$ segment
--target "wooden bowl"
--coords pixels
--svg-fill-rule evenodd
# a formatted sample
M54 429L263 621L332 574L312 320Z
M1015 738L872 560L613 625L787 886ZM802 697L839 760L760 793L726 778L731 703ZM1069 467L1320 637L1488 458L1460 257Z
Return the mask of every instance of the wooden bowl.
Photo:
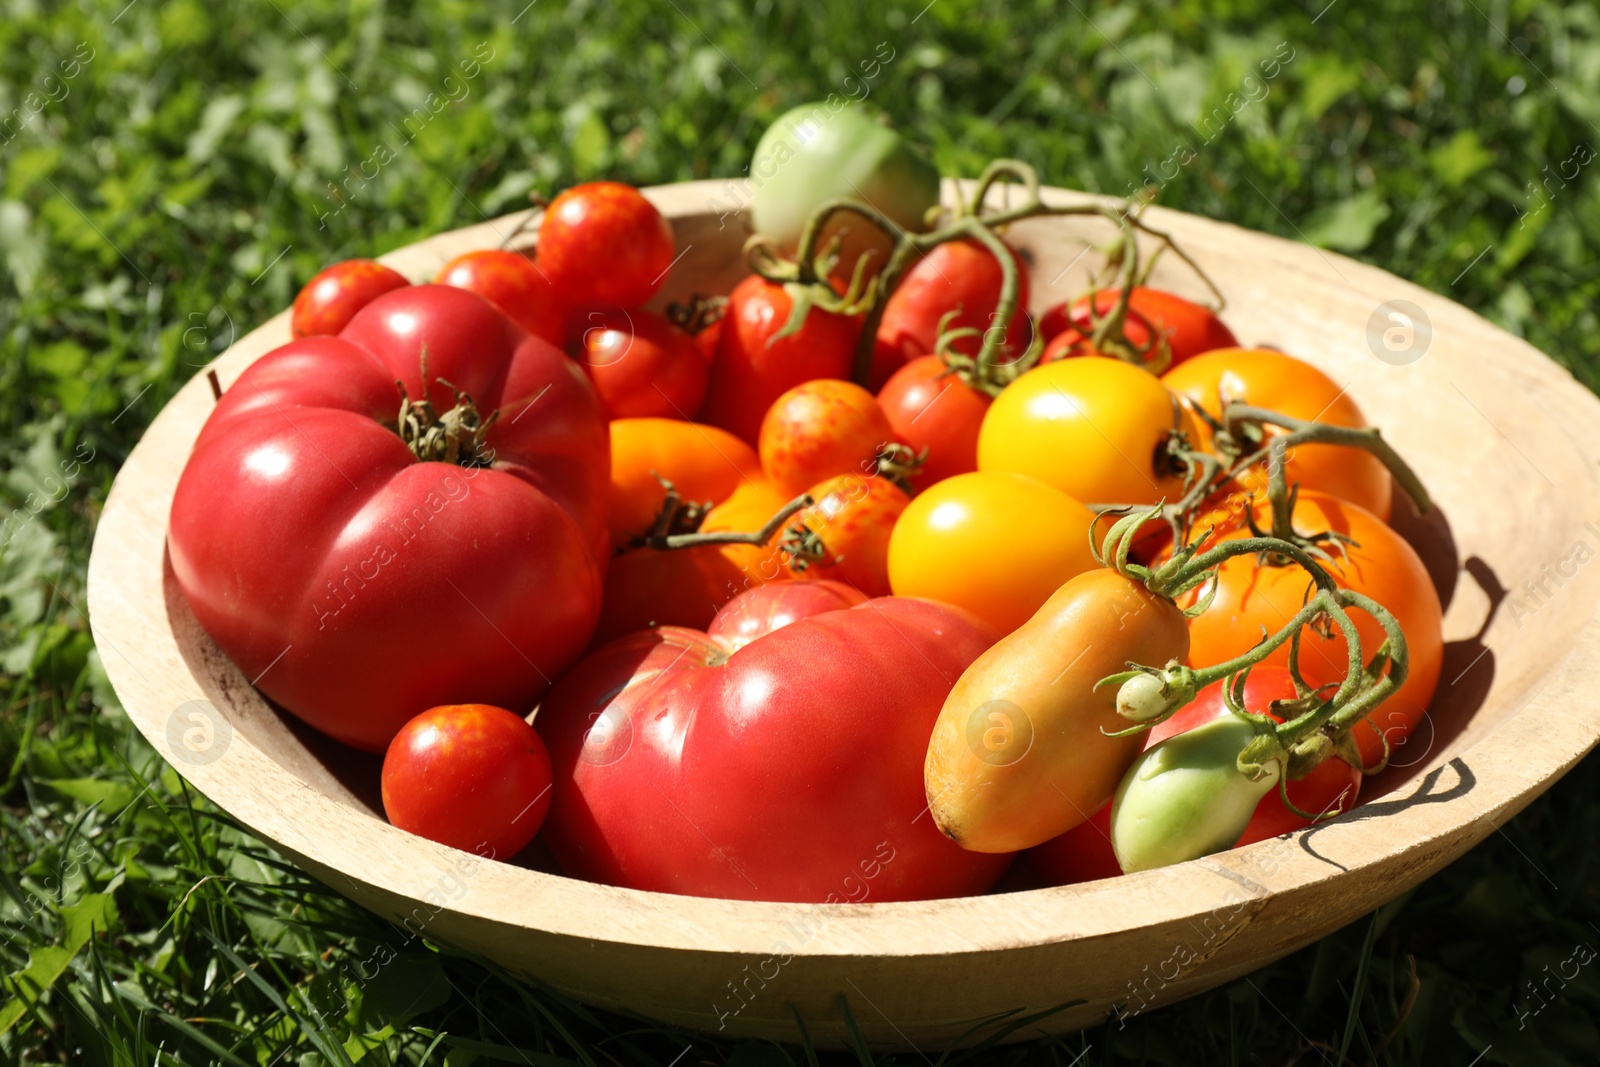
M939 1048L994 1013L1079 1003L1016 1037L1081 1028L1213 988L1310 943L1405 892L1493 832L1579 760L1600 737L1600 707L1583 673L1600 669L1600 566L1585 566L1600 547L1600 402L1540 352L1455 304L1378 270L1315 248L1159 209L1148 218L1180 239L1228 295L1225 317L1245 343L1270 343L1313 362L1337 379L1416 467L1441 506L1427 521L1400 511L1396 522L1427 559L1447 608L1445 669L1431 714L1355 811L1311 830L1161 870L1082 885L915 903L800 905L697 899L607 887L453 851L389 827L377 801L377 761L322 740L268 704L199 629L175 584L164 547L173 488L213 399L198 375L161 412L116 479L99 526L88 573L92 630L113 684L139 730L202 792L331 887L416 931L492 959L591 1003L721 1034L796 1040L792 1003L820 1045L843 1045L842 996L869 1043L886 1047ZM728 183L698 182L647 191L673 224L682 253L663 299L726 291L743 275L741 197ZM1011 236L1031 262L1035 311L1086 287L1084 240L1105 240L1105 223L1065 217L1017 225ZM498 244L520 219L512 216L435 237L383 257L411 279L425 280L456 253ZM240 340L216 364L224 387L252 360L289 339L287 311ZM1396 299L1413 304L1414 346L1380 360L1368 335L1403 345L1405 324L1378 311ZM1154 283L1200 298L1199 283L1168 255ZM1049 190L1052 202L1081 202L1082 194Z

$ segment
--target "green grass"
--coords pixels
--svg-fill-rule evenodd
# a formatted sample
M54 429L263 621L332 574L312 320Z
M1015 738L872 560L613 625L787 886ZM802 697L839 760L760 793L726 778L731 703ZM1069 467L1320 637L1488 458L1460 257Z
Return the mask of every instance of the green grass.
M1532 187L1600 144L1600 16L1591 5L1466 0L1410 9L1373 0L1183 3L918 2L902 7L840 2L731 4L398 4L88 3L76 7L7 0L0 18L0 969L0 1062L94 1064L579 1063L711 1063L807 1063L799 1048L720 1042L586 1009L384 923L306 878L185 786L128 725L105 681L82 614L85 561L99 507L118 466L165 399L233 339L280 308L321 264L382 251L519 206L528 194L603 175L643 183L738 175L765 122L793 103L830 93L882 41L895 50L869 97L932 150L945 173L973 175L990 156L1020 156L1054 184L1120 193L1187 143L1196 157L1162 188L1161 203L1355 254L1472 307L1550 353L1592 387L1600 384L1600 185L1584 166L1537 198ZM1466 858L1371 918L1229 987L1115 1027L982 1055L1027 1064L1591 1063L1600 1057L1600 966L1551 981L1580 947L1600 945L1600 879L1590 873L1600 828L1600 771L1587 763ZM1240 89L1256 98L1205 144L1205 116ZM396 130L433 91L454 97L409 140ZM351 176L383 146L390 157L365 184ZM64 486L53 474L71 454L86 462ZM1272 57L1282 59L1270 82L1243 80ZM390 952L404 962L359 979Z

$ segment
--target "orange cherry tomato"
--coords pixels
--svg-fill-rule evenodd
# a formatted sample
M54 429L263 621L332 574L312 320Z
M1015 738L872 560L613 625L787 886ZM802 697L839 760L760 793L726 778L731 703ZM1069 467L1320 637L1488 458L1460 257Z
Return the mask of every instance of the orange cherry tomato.
M700 528L701 532L752 532L760 530L794 495L783 494L764 478L741 483L728 498L708 512ZM721 546L721 553L736 564L748 580L748 587L790 576L783 566L781 550L772 545L754 545L733 544Z
M1219 418L1225 403L1236 400L1293 417L1357 429L1368 425L1360 409L1337 382L1307 363L1274 349L1225 348L1200 355L1167 372L1161 379L1170 390L1189 399L1214 418ZM1286 464L1287 481L1300 484L1303 490L1320 490L1360 506L1380 518L1389 519L1393 481L1380 459L1363 450L1327 444L1295 447ZM1264 466L1239 479L1248 489L1266 483ZM1209 441L1209 431L1201 429L1204 440Z
M1323 565L1340 585L1371 597L1394 614L1406 638L1410 662L1407 680L1353 735L1368 766L1382 757L1385 738L1393 749L1401 744L1425 714L1436 688L1442 664L1441 604L1435 587L1415 550L1371 512L1326 493L1302 490L1292 518L1298 532L1309 534L1330 530L1352 539L1342 554L1330 546L1332 561ZM1215 599L1208 609L1190 621L1190 665L1214 665L1247 652L1260 640L1262 627L1276 633L1302 608L1311 581L1300 566L1265 566L1251 555L1231 558L1219 568ZM1348 666L1348 650L1342 634L1336 627L1326 639L1308 629L1302 634L1299 664L1303 677L1313 686L1342 681ZM1350 609L1365 655L1369 659L1385 638L1381 627L1368 613ZM1212 543L1252 536L1241 511L1236 517L1215 514L1200 525L1215 523ZM1263 529L1271 528L1270 508L1263 499L1250 505L1255 521ZM1287 667L1289 647L1286 643L1262 663ZM1201 593L1198 589L1180 599L1180 606L1191 606Z
M887 564L888 546L894 525L911 500L907 494L886 478L848 473L830 479L809 490L816 503L802 511L777 536L774 543L781 545L800 523L820 540L824 559L804 565L795 557L784 557L784 570L791 577L804 580L827 579L844 582L871 598L890 595Z
M849 381L821 379L804 383L785 392L769 408L762 424L758 444L762 466L775 488L792 496L832 476L852 473L865 474L874 472L877 457L887 444L894 443L894 433L888 419L871 392Z
M610 423L611 475L607 506L607 518L614 547L620 548L651 528L667 496L656 475L672 481L685 501L717 503L727 499L742 482L765 480L755 450L726 431L710 426L664 418L617 419Z

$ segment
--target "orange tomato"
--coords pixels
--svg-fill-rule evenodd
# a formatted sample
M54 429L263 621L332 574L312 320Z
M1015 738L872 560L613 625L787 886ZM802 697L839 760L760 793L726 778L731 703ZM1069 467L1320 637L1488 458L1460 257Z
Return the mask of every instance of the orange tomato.
M711 426L663 418L628 418L610 422L611 476L607 505L607 518L614 547L620 548L651 528L665 500L665 492L655 474L672 481L686 502L724 502L741 483L765 481L757 454L744 442L727 431Z
M1293 417L1357 429L1368 425L1360 409L1340 385L1319 370L1296 358L1271 349L1223 348L1196 356L1167 372L1161 380L1170 390L1186 398L1217 419L1228 401L1238 401ZM1294 447L1286 465L1286 478L1306 490L1320 490L1358 505L1385 521L1391 508L1392 478L1378 457L1359 449L1327 444ZM1247 489L1265 484L1265 464L1240 478ZM1209 429L1201 426L1202 441L1209 444Z
M809 490L816 503L802 511L775 537L773 545L780 545L788 532L802 524L820 539L825 558L798 568L799 560L785 555L782 566L787 576L803 580L830 579L850 585L869 597L889 596L891 591L887 570L888 545L893 527L911 500L905 492L885 478L850 473L829 479Z
M1423 717L1436 689L1442 663L1441 605L1435 588L1415 550L1370 511L1314 489L1300 493L1293 517L1296 530L1307 534L1330 530L1353 539L1342 556L1330 546L1333 561L1323 565L1340 585L1369 596L1388 609L1398 621L1409 648L1410 671L1405 683L1353 732L1364 761L1370 766L1382 756L1385 737L1392 748L1399 745ZM1206 611L1189 621L1191 666L1211 666L1245 653L1260 640L1262 627L1274 634L1302 608L1312 581L1301 567L1261 565L1253 554L1230 559L1219 568L1215 599ZM1308 629L1302 635L1299 665L1306 682L1314 686L1342 681L1348 666L1348 650L1342 633L1335 628L1327 639ZM1368 660L1385 638L1382 629L1372 616L1353 608L1349 610ZM1210 544L1251 537L1242 512L1218 525ZM1249 508L1261 529L1271 528L1270 507L1261 499ZM1288 643L1264 659L1263 663L1288 666ZM1197 589L1180 600L1180 606L1192 606L1202 591Z
M766 479L743 483L724 501L708 512L700 528L701 532L752 532L760 530L793 496L780 492ZM751 584L739 587L738 592L789 575L783 567L780 550L772 545L729 544L720 546L721 553L735 564Z
M892 427L874 395L850 381L819 379L798 385L781 395L768 410L761 425L758 444L762 467L772 482L781 492L796 495L828 478L843 474L873 472L877 455L896 438Z

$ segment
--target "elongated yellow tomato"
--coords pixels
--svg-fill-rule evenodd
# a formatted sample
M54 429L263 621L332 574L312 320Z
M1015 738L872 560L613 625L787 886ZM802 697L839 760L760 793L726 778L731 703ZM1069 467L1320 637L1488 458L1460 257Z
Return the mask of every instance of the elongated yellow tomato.
M1142 583L1100 567L1068 580L1024 625L990 648L965 671L945 702L931 738L925 766L925 786L931 813L940 829L964 848L982 852L1011 852L1041 844L1090 818L1109 800L1143 743L1142 734L1113 739L1103 734L1129 725L1115 713L1116 686L1095 690L1098 680L1125 670L1129 661L1156 666L1187 656L1189 639L1185 618L1171 601L1149 592Z
M1165 445L1175 428L1181 429L1194 441L1193 416L1178 407L1174 395L1147 371L1118 359L1087 357L1041 365L1022 375L997 397L983 420L978 443L979 471L1010 471L1030 475L1086 503L1152 504L1161 500L1176 500L1182 493L1181 472L1165 454Z
M1028 475L995 471L962 474L937 483L912 500L893 528L888 551L889 581L895 594L940 600L969 610L1006 634L1020 627L1066 580L1096 567L1087 536L1095 515L1074 498Z

